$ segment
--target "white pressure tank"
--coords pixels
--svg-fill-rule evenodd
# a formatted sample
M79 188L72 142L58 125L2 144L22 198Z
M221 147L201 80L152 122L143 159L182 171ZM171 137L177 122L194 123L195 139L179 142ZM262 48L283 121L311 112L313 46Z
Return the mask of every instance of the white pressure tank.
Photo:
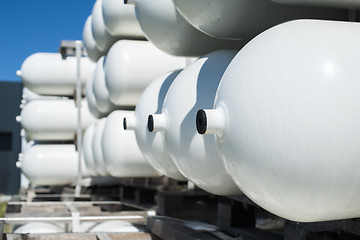
M284 5L275 3L270 0L180 0L173 0L179 12L195 27L201 31L212 36L221 38L242 39L251 39L265 30L278 24L291 20L308 18L317 19L348 20L348 11L335 9ZM296 2L292 0L281 0L279 1ZM330 1L317 0L326 3ZM340 1L333 0L337 2L344 2Z
M24 174L32 184L49 186L52 185L64 185L73 183L77 179L78 167L78 154L73 144L49 144L45 145L35 145L29 148L27 151L23 153L23 158L21 164L21 169ZM82 173L83 177L87 177L91 173L87 170L82 157Z
M96 101L96 100L93 89L94 74L93 74L89 76L89 77L86 84L86 88L85 95L89 110L92 115L97 118L101 118L105 116L106 114L101 112L98 108Z
M230 64L223 77L219 86L213 110L199 110L197 118L198 129L200 133L216 134L217 146L228 171L242 191L259 206L281 217L295 221L304 222L324 221L360 217L360 174L358 170L360 166L360 114L358 110L360 106L360 70L357 59L360 55L360 23L311 20L299 20L279 25L259 35L240 51Z
M100 112L105 114L106 115L113 111L118 107L110 101L109 94L109 92L106 86L105 78L104 65L104 57L101 57L98 61L96 67L92 84L94 96L96 101L97 108Z
M94 39L96 43L97 48L101 51L106 54L110 47L116 42L117 38L113 36L111 36L109 32L107 32L103 16L102 5L102 0L96 0L93 7L92 14L92 31Z
M77 74L77 64L76 57L69 56L65 59L62 58L60 53L35 53L27 58L23 63L20 71L16 72L21 78L24 86L36 93L45 95L68 96L73 96L76 88ZM95 67L95 64L86 57L82 57L80 63L80 74L83 90L85 87L86 78L91 74Z
M152 42L156 46L163 51L173 55L184 56L200 56L219 49L240 49L247 42L243 40L233 40L216 38L203 33L191 25L177 10L172 0L157 0L155 5L153 1L145 0L126 0L124 1L135 5L136 16L148 40Z
M167 73L158 78L149 84L142 94L136 107L134 115L124 118L124 129L134 130L135 132L137 142L140 149L146 160L159 172L171 178L178 180L187 180L180 172L172 160L165 147L164 141L161 133L150 133L147 128L148 118L149 114L156 114L161 113L165 97L170 86L181 70L178 70L173 72Z
M124 117L134 116L134 111L123 111L119 110L111 113L108 117L103 131L102 140L102 148L106 169L112 176L117 177L156 177L160 175L147 161L143 156L136 141L135 133L132 131L125 131L123 128L123 121Z
M120 0L102 0L102 7L103 17L106 29L112 36L116 36L117 38L126 39L145 39L144 34L136 18L135 11L135 7L131 5L127 4Z
M62 96L52 96L40 95L32 91L25 87L23 88L21 104L19 105L20 109L23 109L28 102L35 100L56 100L65 99L69 99L68 97ZM20 120L20 117L17 117L17 120Z
M74 100L64 99L66 100L34 100L25 105L21 112L19 120L23 128L28 139L43 141L60 140L73 140L77 130L77 109ZM89 125L98 120L90 114L86 101L82 101L81 115L82 121L82 130L86 129Z
M61 233L65 232L65 230L54 224L46 222L29 222L15 229L16 230L12 233L19 234L33 234L52 233Z
M40 95L36 93L25 87L23 89L22 98L23 98L21 102L25 104L33 100L49 100L64 99L68 99L68 97L60 96L50 96Z
M86 130L83 137L83 142L82 146L83 152L84 161L87 168L91 173L92 176L94 176L98 175L96 168L93 152L92 144L94 132L96 127L96 123L94 123L90 125Z
M140 230L132 224L126 221L120 220L110 220L98 224L92 228L88 231L92 233L103 232L130 233L140 232Z
M101 176L108 176L110 175L108 171L106 171L102 147L102 137L105 124L107 118L102 118L96 125L93 135L92 144L93 158L95 165L96 172ZM121 124L121 122L118 123Z
M342 1L336 0L288 0L270 0L277 3L280 3L294 5L304 5L332 7L342 8L355 9L353 8L359 9L360 7L360 0L340 0Z
M83 38L83 43L87 53L88 58L94 62L95 62L104 54L97 48L95 40L93 36L92 27L92 16L90 15L87 19L84 26L82 38Z
M105 71L106 85L108 89L110 98L113 103L120 106L135 106L142 92L151 81L163 74L186 66L188 59L183 57L175 57L162 52L149 42L145 41L139 41L121 40L114 44L110 50L106 58L104 67Z
M216 144L214 136L202 136L198 134L194 122L197 111L202 106L213 106L216 91L221 78L226 68L237 52L228 50L223 50L211 53L200 58L184 69L176 78L170 87L168 91L160 114L154 114L149 116L148 127L149 131L162 132L166 147L175 164L183 175L189 180L199 187L211 193L218 195L229 195L241 193L231 178L226 171L222 161L218 155L216 149Z

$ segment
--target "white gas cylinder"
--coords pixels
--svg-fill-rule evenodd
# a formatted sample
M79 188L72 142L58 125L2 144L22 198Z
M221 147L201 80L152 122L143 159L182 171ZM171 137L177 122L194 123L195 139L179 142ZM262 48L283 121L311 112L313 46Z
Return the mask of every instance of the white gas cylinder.
M107 89L105 80L104 63L104 57L101 57L98 61L96 67L94 75L93 84L92 82L93 91L97 106L97 108L100 112L105 114L106 115L107 115L111 112L117 108L117 106L115 105L110 101L108 89Z
M126 221L118 220L109 220L111 221L106 221L98 224L92 228L91 228L89 232L93 233L102 232L110 232L125 233L129 233L140 232L140 230L132 224Z
M93 157L95 165L95 168L97 172L100 176L108 176L110 175L108 171L106 171L102 147L102 136L105 124L107 118L102 118L96 125L93 135L92 144ZM118 123L121 124L121 123L122 122Z
M123 128L123 121L124 117L134 116L134 111L122 111L118 110L111 113L108 117L103 131L102 140L102 145L103 155L107 172L108 172L115 177L156 177L160 175L147 161L143 156L136 141L135 133L132 131L125 131Z
M54 224L53 224L46 222L31 222L20 226L21 227L16 228L14 232L16 234L32 234L51 233L61 233L65 232L65 230Z
M60 53L35 53L27 58L23 63L20 71L16 72L21 78L24 86L36 93L45 95L68 96L73 96L75 91L77 78L77 64L76 57L70 56L63 60ZM86 78L91 74L95 67L95 64L86 57L82 57L80 64L80 74L83 90L85 87Z
M105 72L106 84L111 101L115 104L121 106L135 106L141 94L148 84L157 77L167 72L177 69L185 67L187 62L187 58L172 56L162 52L149 42L145 41L140 41L120 40L111 47L105 61Z
M112 36L116 36L117 38L126 39L145 39L144 34L136 18L135 11L135 7L131 5L127 4L120 0L102 0L102 7L103 17L106 29Z
M93 152L92 144L94 132L96 127L96 123L93 123L87 128L84 134L83 141L83 145L82 145L84 161L86 166L89 171L91 171L91 175L94 176L98 175L96 169L96 167Z
M89 77L86 84L86 89L85 93L86 99L90 113L95 117L97 118L101 118L105 116L106 114L101 112L98 108L97 105L96 100L93 89L94 74L93 74L89 76Z
M93 36L92 29L92 16L90 15L87 19L84 26L82 38L83 38L83 43L87 53L88 58L94 62L95 62L104 54L97 48L95 40Z
M36 93L25 87L23 89L22 98L23 98L21 102L23 104L25 104L33 100L49 100L64 99L68 99L68 97L58 96L50 96L40 95Z
M149 131L162 132L166 147L175 164L183 175L199 187L211 193L219 195L230 195L240 193L240 191L226 171L221 159L217 154L214 136L202 136L197 133L194 121L197 111L200 106L212 106L214 101L216 91L221 78L228 65L235 55L237 51L223 50L214 52L200 58L184 69L176 78L170 87L168 91L160 114L156 114L150 115L148 125Z
M360 174L358 170L360 166L360 115L358 110L360 106L360 70L357 60L360 55L360 23L311 20L299 20L279 25L266 31L255 38L237 54L226 71L219 86L213 110L199 110L197 119L199 133L215 133L218 149L226 164L226 168L242 191L259 206L281 217L295 221L304 222L324 221L360 217Z
M142 94L136 107L134 115L124 118L124 128L135 131L136 138L138 145L146 160L159 172L171 178L178 180L187 180L180 172L172 160L165 147L162 135L161 133L150 133L147 128L148 118L149 114L157 114L161 113L165 97L169 88L176 77L180 73L180 69L174 72L167 73L153 81L149 85Z
M23 154L23 158L21 164L21 170L30 181L32 184L49 186L52 185L61 185L70 184L77 180L78 166L78 154L73 144L50 144L46 145L35 145L31 147L25 152ZM87 170L82 157L82 173L83 177L90 176L90 172Z
M325 0L327 1L321 0L270 0L277 3L280 3L294 5L302 5L321 6L330 7L345 8L352 9L356 8L359 9L360 7L360 0L340 0L342 1L336 0Z
M42 141L63 140L73 140L77 130L77 109L74 100L33 100L24 106L19 119L23 128L25 129L25 134L29 139ZM85 130L91 123L98 121L90 113L86 101L82 101L81 115L82 123L82 129Z
M109 34L106 29L104 20L103 16L102 5L102 0L97 0L94 4L92 12L92 31L94 39L96 43L97 48L101 51L106 54L110 47L115 43L117 39Z
M194 27L178 12L172 0L158 0L155 5L153 1L145 0L124 0L135 5L136 15L141 27L149 41L163 51L173 55L184 56L200 56L219 49L240 49L247 41L239 40L219 39L205 34Z
M275 3L269 0L179 0L173 0L178 10L192 25L201 31L209 35L221 38L242 39L250 39L267 29L281 23L296 19L319 19L348 20L348 12L344 10L339 10L335 9L285 5ZM281 1L296 2L292 0L278 0ZM326 3L330 1L319 0L319 2ZM333 0L337 2L344 2Z

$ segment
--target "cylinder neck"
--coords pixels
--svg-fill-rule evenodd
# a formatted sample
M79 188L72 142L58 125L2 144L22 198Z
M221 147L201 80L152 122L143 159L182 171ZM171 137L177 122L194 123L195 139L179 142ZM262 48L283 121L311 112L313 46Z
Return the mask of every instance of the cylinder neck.
M130 4L128 5L132 4L130 5L135 5L137 1L138 0L124 0L124 4Z
M219 107L215 109L202 109L198 111L196 118L196 127L199 134L215 134L219 136L222 136L225 128L225 114L224 110L220 107Z
M167 126L167 116L164 114L152 114L154 115L149 115L148 120L148 128L149 132L161 132L165 131L165 130Z
M127 116L129 117L125 117L123 120L123 126L124 130L134 130L136 126L136 120L135 116Z

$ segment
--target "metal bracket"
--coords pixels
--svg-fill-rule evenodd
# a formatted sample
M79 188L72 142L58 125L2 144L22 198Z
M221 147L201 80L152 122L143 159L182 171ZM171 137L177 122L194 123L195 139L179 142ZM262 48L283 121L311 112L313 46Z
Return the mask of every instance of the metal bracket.
M73 216L72 225L72 231L75 232L80 232L80 219L79 221L80 214L77 208L70 202L63 203L68 209L71 213L72 218Z
M65 59L69 56L75 56L76 54L76 46L78 41L75 41L63 40L60 42L60 46L58 50L58 51L61 55L63 59ZM85 51L83 47L81 47L81 56L85 56Z

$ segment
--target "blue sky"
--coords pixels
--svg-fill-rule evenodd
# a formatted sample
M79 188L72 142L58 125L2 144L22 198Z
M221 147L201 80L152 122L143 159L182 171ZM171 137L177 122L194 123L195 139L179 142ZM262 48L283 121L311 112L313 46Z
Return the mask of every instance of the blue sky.
M22 62L30 55L37 52L57 52L58 47L61 40L76 40L82 38L82 34L83 26L88 15L90 15L95 0L0 0L0 81L21 81L15 74L16 70L20 69Z

